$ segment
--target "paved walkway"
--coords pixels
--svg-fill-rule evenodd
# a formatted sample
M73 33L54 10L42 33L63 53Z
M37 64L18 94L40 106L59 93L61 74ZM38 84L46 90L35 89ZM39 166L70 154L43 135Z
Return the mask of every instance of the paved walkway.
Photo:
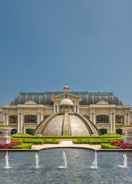
M82 148L96 150L98 150L102 147L100 145L96 145L82 144L73 144L73 142L71 141L61 141L60 144L48 144L34 145L32 146L32 150L40 150L45 149L60 148Z

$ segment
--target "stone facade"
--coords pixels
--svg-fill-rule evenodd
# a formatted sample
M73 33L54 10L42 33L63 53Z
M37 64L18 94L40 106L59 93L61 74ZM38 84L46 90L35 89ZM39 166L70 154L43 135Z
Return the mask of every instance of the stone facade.
M75 92L69 91L64 87L64 91L56 92L32 93L21 93L17 96L15 100L8 105L4 106L0 108L0 113L1 125L8 125L13 128L11 129L20 133L25 133L29 129L36 129L40 122L44 121L48 117L52 115L53 113L57 113L61 111L60 101L67 95L72 101L74 105L73 110L75 113L79 113L84 116L88 119L95 124L99 131L99 133L122 133L125 127L131 127L132 123L132 109L129 105L124 105L120 100L111 93L103 93L99 92L95 93L81 92Z

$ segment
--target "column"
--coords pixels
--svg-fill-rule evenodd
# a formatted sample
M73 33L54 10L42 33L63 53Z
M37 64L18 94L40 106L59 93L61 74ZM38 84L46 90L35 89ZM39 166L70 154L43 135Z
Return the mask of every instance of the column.
M75 106L75 112L78 113L80 112L79 108L79 104L77 103Z
M41 112L40 115L40 121L43 121L44 117L43 116L43 112Z
M53 112L56 113L56 105L54 103L53 108Z
M8 127L9 122L8 118L8 114L6 113L5 117L6 115L6 119L5 123Z
M21 115L21 132L24 133L24 116L22 112Z
M96 115L94 111L92 114L93 120L92 121L95 125L96 123Z
M76 105L74 105L74 113L76 113Z
M130 113L128 113L128 125L130 125Z
M113 113L110 113L110 133L113 133L113 128L112 124L113 120Z
M21 113L18 113L18 122L17 129L18 133L21 133L21 129L20 131L21 127Z
M18 115L18 133L23 133L24 131L24 115L23 114L19 112Z
M90 114L90 120L93 121L93 115L91 111Z
M117 132L116 131L115 124L115 112L113 112L113 133Z
M59 105L57 105L57 113L59 113Z
M40 111L37 115L37 124L39 124L41 120L40 119Z
M124 119L125 123L124 121L125 125L128 125L128 115L129 114L125 113L125 118Z

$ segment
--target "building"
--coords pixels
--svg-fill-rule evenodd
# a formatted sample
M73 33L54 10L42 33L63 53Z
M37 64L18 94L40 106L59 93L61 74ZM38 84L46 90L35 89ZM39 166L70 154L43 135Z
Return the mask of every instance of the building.
M119 98L115 96L110 92L80 92L70 91L69 87L65 86L63 91L48 92L38 93L21 93L8 105L4 106L0 108L1 124L4 125L9 125L12 129L12 133L15 132L23 133L28 132L34 129L36 134L51 135L82 135L112 133L118 133L122 134L123 130L127 127L132 126L132 110L130 106L124 104Z

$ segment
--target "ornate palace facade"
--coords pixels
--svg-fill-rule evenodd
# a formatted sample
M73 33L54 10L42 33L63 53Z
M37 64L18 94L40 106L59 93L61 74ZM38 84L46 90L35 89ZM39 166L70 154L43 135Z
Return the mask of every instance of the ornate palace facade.
M12 127L12 131L21 133L28 132L29 129L34 129L36 133L48 135L52 134L55 135L63 135L67 133L73 135L93 134L102 133L122 133L123 129L132 125L132 110L130 106L124 105L122 101L112 93L106 92L78 92L70 91L68 86L64 86L64 91L60 91L39 93L21 93L8 105L4 106L0 108L1 120L1 124L6 125ZM59 121L62 121L62 124L59 124ZM47 122L50 122L47 128ZM80 128L80 132L78 134L77 132ZM86 131L84 126L88 126L87 127ZM82 132L81 133L81 129L84 129ZM57 130L55 129L58 125ZM45 126L47 129L44 129ZM58 127L61 126L61 128Z

